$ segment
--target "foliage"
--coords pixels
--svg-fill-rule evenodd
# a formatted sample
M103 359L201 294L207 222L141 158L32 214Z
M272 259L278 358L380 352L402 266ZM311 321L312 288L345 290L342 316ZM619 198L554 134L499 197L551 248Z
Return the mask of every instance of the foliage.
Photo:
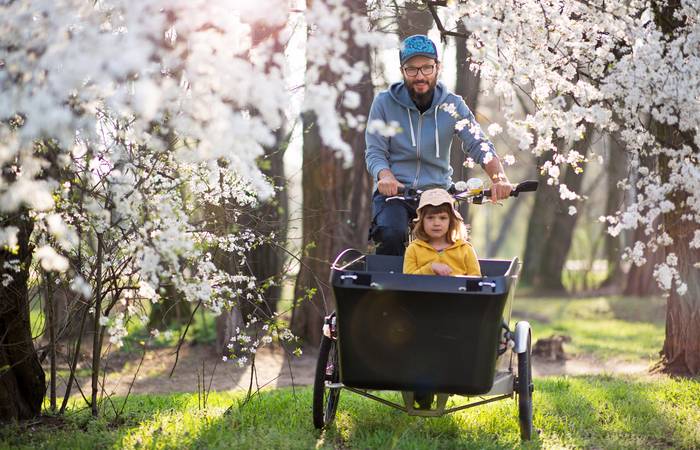
M274 135L283 122L292 98L285 74L287 57L255 33L262 27L280 28L284 40L289 40L297 23L288 23L291 5L285 0L277 0L263 8L249 2L205 1L162 1L137 3L121 0L86 2L79 0L34 0L26 2L4 2L0 7L0 89L4 93L0 101L0 215L27 206L36 225L32 241L40 270L59 274L53 279L71 286L77 303L87 302L92 319L94 370L99 370L99 357L105 332L110 343L120 347L134 321L146 322L147 302L159 302L168 291L218 314L246 302L261 303L267 280L257 280L246 269L245 253L264 242L275 242L274 234L262 236L240 218L275 192L256 164L265 146L274 145ZM313 28L306 41L308 55L305 111L313 111L321 120L321 138L346 157L350 147L341 140L341 126L363 126L351 112L340 118L336 111L342 93L346 110L358 108L357 96L345 91L369 69L362 64L343 59L346 37L338 23L349 20L359 47L379 46L386 38L368 31L367 22L336 2L314 2L297 19ZM241 359L276 336L290 341L291 332L275 327L273 314L268 315L262 336L248 336L250 316L231 341L242 345L237 354ZM17 246L17 228L0 224L0 245L12 249ZM233 273L216 265L212 250L226 251L239 269ZM336 86L321 82L319 73L325 69L340 74ZM2 268L2 283L8 283L17 267L10 264Z
M633 195L633 202L616 216L602 217L611 234L640 227L648 238L626 249L626 257L637 264L644 264L644 248L654 251L668 246L681 237L666 229L659 217L671 211L681 211L680 220L690 224L691 234L681 238L690 242L690 247L700 248L700 203L697 196L700 191L700 174L698 157L700 117L696 106L700 93L696 68L700 67L700 24L697 19L700 6L697 1L663 2L556 1L544 3L533 0L516 3L498 2L457 3L447 10L452 20L463 20L470 33L467 46L473 57L472 69L479 70L484 88L502 97L507 124L504 130L518 142L520 150L529 150L538 155L553 151L553 159L544 163L540 169L549 175L551 184L558 184L561 197L574 201L582 200L580 193L572 192L559 181L561 163L578 170L585 159L574 147L561 153L555 144L559 141L574 143L583 139L586 125L592 125L600 132L617 133L630 155L633 170L621 187ZM678 255L670 254L655 270L661 288L684 294L688 288L677 270ZM520 119L519 98L523 98L534 107L534 112ZM650 164L657 156L662 158L660 165ZM573 204L569 214L577 213Z

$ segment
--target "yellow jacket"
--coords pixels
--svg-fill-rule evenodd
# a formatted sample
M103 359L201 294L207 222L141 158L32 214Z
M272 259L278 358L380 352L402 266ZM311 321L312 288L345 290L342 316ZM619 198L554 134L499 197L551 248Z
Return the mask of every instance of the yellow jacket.
M414 239L406 250L404 258L403 272L407 274L412 274L435 275L431 266L433 262L439 262L448 265L453 271L453 275L460 275L481 276L480 266L475 251L470 243L460 239L447 248L439 252L426 242L419 239Z

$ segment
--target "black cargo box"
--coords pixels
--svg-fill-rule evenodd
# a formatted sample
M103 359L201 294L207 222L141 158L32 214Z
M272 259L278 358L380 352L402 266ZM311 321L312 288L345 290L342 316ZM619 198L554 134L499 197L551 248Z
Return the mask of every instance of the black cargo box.
M493 385L499 343L503 331L502 324L510 320L510 305L519 268L518 260L480 260L483 277L445 277L402 274L403 257L368 255L350 266L332 271L331 279L337 307L338 342L341 380L344 385L361 389L411 391L421 390L467 395L477 395L487 393Z

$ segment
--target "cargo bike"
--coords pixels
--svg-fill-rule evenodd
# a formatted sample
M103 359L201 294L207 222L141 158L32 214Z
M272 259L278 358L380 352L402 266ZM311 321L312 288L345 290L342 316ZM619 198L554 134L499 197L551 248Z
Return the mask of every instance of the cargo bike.
M415 416L436 417L503 399L517 397L521 439L531 440L533 429L531 350L531 332L529 322L519 321L511 328L511 314L515 288L521 265L516 257L511 260L479 259L483 276L449 277L403 274L403 257L368 254L350 248L340 253L332 265L330 278L337 310L325 318L313 389L313 421L316 428L326 427L334 421L342 390L350 391ZM455 195L456 199L478 204L488 199L489 191L473 188ZM430 392L437 399L427 408L414 406L416 392ZM371 391L400 391L403 404L374 395ZM537 189L537 181L519 183L510 196ZM468 403L449 407L447 402L450 395L467 396Z

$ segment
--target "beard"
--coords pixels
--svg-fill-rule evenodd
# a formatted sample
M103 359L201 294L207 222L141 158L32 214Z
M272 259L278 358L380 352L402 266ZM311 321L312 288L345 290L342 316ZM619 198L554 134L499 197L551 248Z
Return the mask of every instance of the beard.
M410 81L405 79L405 83L408 90L411 98L417 106L425 107L429 107L432 102L433 97L435 89L437 82L437 76L431 80L422 80L419 82L415 80ZM428 90L424 92L416 92L416 85L420 85L420 84L424 83L428 85Z

